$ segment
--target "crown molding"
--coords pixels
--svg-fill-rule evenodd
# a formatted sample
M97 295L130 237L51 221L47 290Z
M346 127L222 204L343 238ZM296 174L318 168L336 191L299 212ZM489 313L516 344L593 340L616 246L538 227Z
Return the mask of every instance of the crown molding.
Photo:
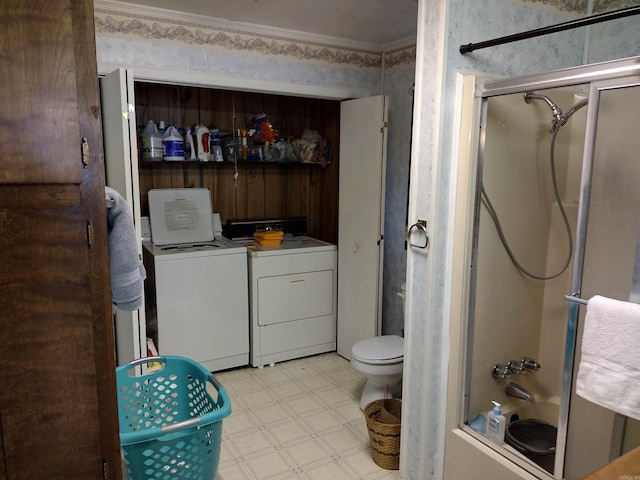
M155 7L146 7L113 0L94 0L94 11L103 14L112 14L145 20L153 20L185 26L214 30L243 35L264 37L313 45L319 47L329 47L352 50L364 53L375 54L382 54L382 45L355 41L305 32L290 30L243 22L235 22L220 18L174 11Z

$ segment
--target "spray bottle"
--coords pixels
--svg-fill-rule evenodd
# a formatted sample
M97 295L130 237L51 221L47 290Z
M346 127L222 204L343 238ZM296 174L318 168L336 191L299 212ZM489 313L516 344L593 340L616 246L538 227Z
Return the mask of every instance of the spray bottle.
M193 139L193 135L191 129L187 127L185 137L185 159L189 160L193 160L197 159L197 155L196 150Z

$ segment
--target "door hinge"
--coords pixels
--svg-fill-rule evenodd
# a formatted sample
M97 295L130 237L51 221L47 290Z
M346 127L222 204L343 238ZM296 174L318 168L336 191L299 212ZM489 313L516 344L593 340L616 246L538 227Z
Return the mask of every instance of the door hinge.
M135 106L132 104L128 103L127 106L127 110L123 111L122 114L122 118L125 120L129 120L131 114L135 112Z
M87 239L88 249L92 249L94 242L95 234L93 225L91 219L90 219L88 220L87 221Z
M88 141L86 137L82 137L81 147L82 155L82 161L84 168L87 168L89 163L89 146Z
M384 122L384 123L380 130L381 133L384 133L384 129L387 128L388 128L388 122Z
M103 478L104 480L108 480L110 478L109 475L109 467L108 460L105 458L103 458Z

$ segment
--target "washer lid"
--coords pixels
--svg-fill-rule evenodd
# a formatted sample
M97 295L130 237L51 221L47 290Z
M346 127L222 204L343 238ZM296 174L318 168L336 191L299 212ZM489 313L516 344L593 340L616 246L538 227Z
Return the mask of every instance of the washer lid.
M353 345L352 350L352 354L355 359L367 363L376 363L380 364L387 363L395 363L403 359L404 351L404 339L396 335L384 335L362 340Z

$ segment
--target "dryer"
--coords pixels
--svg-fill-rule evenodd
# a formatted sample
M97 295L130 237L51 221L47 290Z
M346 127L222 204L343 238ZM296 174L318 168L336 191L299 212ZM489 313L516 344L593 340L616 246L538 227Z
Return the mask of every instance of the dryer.
M252 366L261 367L283 361L336 350L337 270L337 246L303 234L306 230L306 219L281 219L227 222L226 235L243 235L234 237L234 241L243 243L247 249L249 290L250 344L250 361ZM262 246L252 241L248 233L256 230L283 229L285 236L280 246Z

